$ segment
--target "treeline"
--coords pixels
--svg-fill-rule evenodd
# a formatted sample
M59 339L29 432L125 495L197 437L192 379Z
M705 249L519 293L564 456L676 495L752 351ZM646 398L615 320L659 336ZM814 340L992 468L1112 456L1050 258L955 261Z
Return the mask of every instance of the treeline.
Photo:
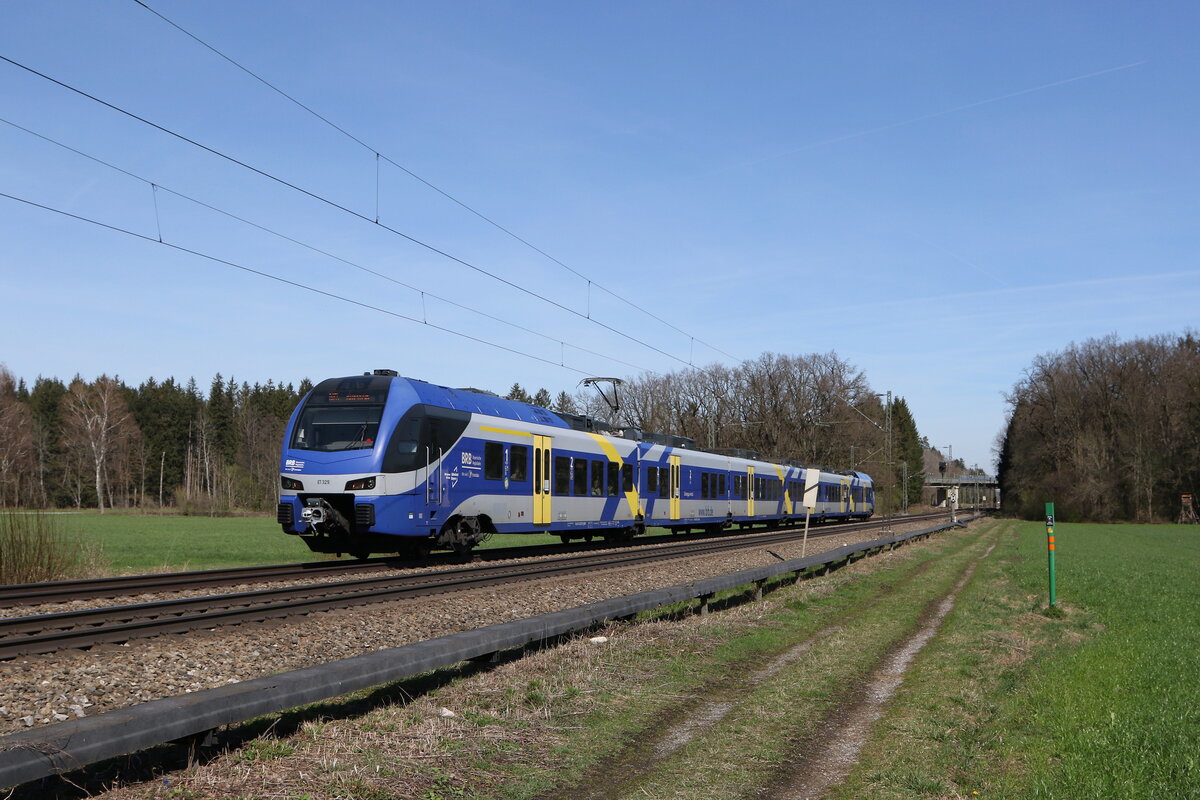
M266 510L275 504L279 450L288 415L311 384L242 383L216 375L205 393L192 379L185 384L150 379L134 388L105 375L88 382L78 376L67 384L56 378L38 378L30 388L0 365L0 507L157 508L171 506L202 514L235 509Z
M1007 398L1010 408L1007 427L999 440L999 477L1005 510L1031 519L1043 515L1045 502L1054 502L1057 517L1067 520L1174 521L1179 515L1181 493L1200 494L1200 343L1192 332L1182 336L1168 335L1122 342L1111 336L1074 345L1061 352L1038 356Z
M195 513L271 509L276 501L279 451L288 416L312 384L242 383L216 375L205 392L194 382L148 380L134 388L106 375L91 381L39 378L29 387L0 366L0 507L176 508ZM793 458L811 466L865 471L874 478L881 511L901 508L905 484L909 503L920 502L923 473L922 440L903 397L886 404L863 374L833 353L799 356L767 354L733 367L717 366L627 379L617 392L621 410L615 415L598 394L585 391L552 395L543 387L531 395L514 383L506 396L568 413L585 413L619 426L689 437L701 447L752 449L766 458Z
M909 504L920 502L924 474L922 439L904 398L893 398L890 406L872 388L864 374L833 353L795 356L769 353L733 367L718 365L661 375L645 375L628 379L619 389L620 411L616 423L640 429L690 437L701 447L713 449L738 448L756 451L766 458L789 458L832 469L859 469L875 478L877 499L883 512L900 508L906 483ZM612 413L598 395L579 394L574 403L592 415L607 419Z

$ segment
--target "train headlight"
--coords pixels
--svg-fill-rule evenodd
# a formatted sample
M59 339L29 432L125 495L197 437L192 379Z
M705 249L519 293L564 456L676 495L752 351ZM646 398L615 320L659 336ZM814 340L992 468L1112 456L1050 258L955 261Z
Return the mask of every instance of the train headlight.
M288 490L292 490L303 491L303 485L301 481L287 477L281 477L281 484L283 489Z
M372 476L368 478L362 478L349 481L345 484L345 491L354 491L373 490L376 485L376 477Z

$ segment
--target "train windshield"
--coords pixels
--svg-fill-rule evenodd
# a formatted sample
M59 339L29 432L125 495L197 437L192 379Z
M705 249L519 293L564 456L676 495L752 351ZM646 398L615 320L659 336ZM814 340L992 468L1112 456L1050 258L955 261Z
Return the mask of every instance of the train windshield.
M330 452L374 448L378 435L380 422L391 379L378 375L325 380L314 388L297 420L290 445L292 449Z
M322 451L336 451L374 448L383 409L383 405L343 406L310 406L306 407L298 419L291 444L292 449Z

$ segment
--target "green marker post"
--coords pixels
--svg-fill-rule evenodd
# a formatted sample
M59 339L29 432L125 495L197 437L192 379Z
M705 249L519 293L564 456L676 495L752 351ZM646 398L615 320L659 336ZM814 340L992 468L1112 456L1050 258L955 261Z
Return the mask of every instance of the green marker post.
M1051 607L1055 607L1056 603L1055 547L1054 526L1054 506L1052 502L1045 503L1048 550L1049 605Z

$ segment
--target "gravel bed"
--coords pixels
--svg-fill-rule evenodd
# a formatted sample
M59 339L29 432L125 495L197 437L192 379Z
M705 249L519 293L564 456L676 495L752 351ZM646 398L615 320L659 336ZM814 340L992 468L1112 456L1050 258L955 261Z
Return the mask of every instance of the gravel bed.
M295 669L520 618L538 615L615 597L738 571L778 561L767 549L786 559L800 558L801 542L768 545L724 554L698 556L647 566L622 568L586 575L555 578L449 595L373 604L285 620L178 635L0 662L0 734ZM885 535L878 529L865 532L848 531L811 540L806 551L810 555ZM929 521L893 525L889 530L898 533L929 527ZM120 602L147 602L165 595L142 595ZM266 588L260 583L244 589L229 587L226 591ZM80 607L95 606L95 601L80 601ZM63 603L52 610L68 610Z

